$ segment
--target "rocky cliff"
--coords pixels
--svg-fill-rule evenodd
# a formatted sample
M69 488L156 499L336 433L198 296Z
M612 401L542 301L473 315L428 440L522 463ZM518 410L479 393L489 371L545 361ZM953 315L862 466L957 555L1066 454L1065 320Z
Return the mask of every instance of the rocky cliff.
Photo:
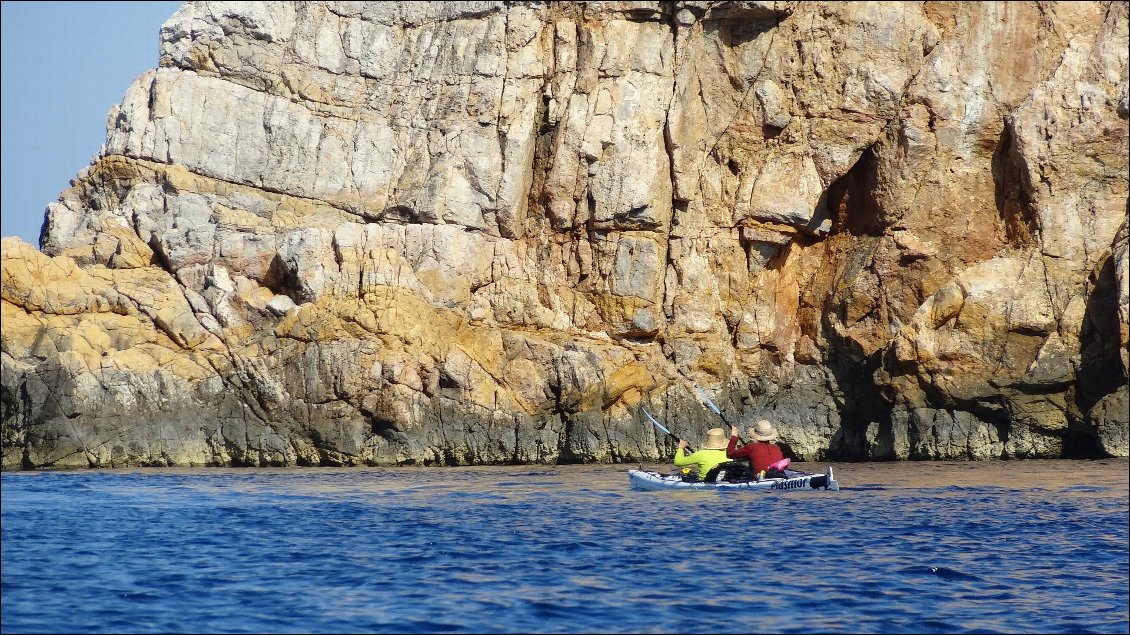
M46 212L40 248L4 238L2 259L3 469L147 465L307 465L604 462L665 459L672 447L639 413L644 404L694 444L721 421L697 400L692 387L701 386L731 422L772 419L793 457L810 460L1066 457L1128 455L1128 7L1126 2L481 2L188 2L162 27L160 67L139 77L108 116L106 144Z

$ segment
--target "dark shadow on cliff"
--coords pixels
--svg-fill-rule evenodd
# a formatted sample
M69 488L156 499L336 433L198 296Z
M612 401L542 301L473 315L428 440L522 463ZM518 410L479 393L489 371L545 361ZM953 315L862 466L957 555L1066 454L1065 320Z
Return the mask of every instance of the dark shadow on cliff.
M833 324L833 320L848 327L848 299L840 295L840 290L850 288L849 272L839 274L846 276L830 289L821 306L820 330L827 347L824 351L825 367L835 380L839 395L837 402L841 424L830 441L826 459L834 460L878 460L891 457L873 457L867 437L868 425L873 422L879 424L879 434L891 435L890 406L875 383L875 373L880 367L886 347L868 354L859 342L840 334ZM832 222L832 231L828 238L847 234L855 244L853 250L873 251L885 228L880 206L875 196L878 165L874 150L868 147L845 175L828 187L825 199ZM856 275L866 274L867 266L846 268ZM851 258L870 262L871 255L859 253Z
M1092 277L1093 290L1088 299L1080 332L1080 364L1077 374L1075 388L1075 403L1084 418L1100 400L1127 383L1127 376L1121 362L1118 308L1118 284L1113 256L1108 256ZM1097 431L1088 429L1070 431L1064 440L1064 458L1091 458L1105 455L1098 447Z
M1028 180L1023 158L1017 154L1013 138L1011 117L1007 117L991 161L991 167L994 183L994 193L997 210L1003 225L1007 239L1011 245L1019 247L1031 245L1038 230L1036 215L1031 203L1030 192L1032 188Z
M271 261L261 283L265 287L277 295L284 295L289 297L297 303L301 303L301 298L298 292L299 282L296 273L287 267L280 256L276 253Z

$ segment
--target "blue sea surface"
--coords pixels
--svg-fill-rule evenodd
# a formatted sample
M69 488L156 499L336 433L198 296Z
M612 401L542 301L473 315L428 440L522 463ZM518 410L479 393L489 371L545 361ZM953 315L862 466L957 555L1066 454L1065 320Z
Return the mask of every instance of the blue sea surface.
M115 470L2 474L2 583L0 629L5 633L257 632L534 633L556 632L1127 633L1128 622L1128 463L1124 460L1103 461L862 464L836 465L839 492L647 492L630 490L626 466L549 466L456 468Z

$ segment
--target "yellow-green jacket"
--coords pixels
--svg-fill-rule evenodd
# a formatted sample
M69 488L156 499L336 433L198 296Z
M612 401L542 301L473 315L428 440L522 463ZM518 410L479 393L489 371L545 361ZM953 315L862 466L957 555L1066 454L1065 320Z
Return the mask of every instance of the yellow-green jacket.
M729 461L725 449L701 449L685 457L683 448L677 448L674 459L674 465L680 467L693 464L697 464L699 468L699 478L703 480L710 469L722 463Z

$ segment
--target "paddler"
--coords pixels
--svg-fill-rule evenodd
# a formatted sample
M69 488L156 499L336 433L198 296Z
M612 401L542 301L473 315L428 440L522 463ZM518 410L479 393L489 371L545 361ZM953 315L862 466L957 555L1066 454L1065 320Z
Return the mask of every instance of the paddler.
M688 455L684 455L684 450L687 446L687 442L680 438L674 458L674 465L678 467L697 465L698 469L697 474L699 480L704 480L710 470L720 464L729 461L726 454L727 442L722 428L713 428L707 431L707 437L702 448Z
M760 478L769 467L784 458L782 450L773 442L778 438L778 433L772 423L766 420L761 420L747 430L752 441L738 448L739 432L737 426L731 426L731 435L724 454L730 459L742 459L747 460L751 463L752 472Z

